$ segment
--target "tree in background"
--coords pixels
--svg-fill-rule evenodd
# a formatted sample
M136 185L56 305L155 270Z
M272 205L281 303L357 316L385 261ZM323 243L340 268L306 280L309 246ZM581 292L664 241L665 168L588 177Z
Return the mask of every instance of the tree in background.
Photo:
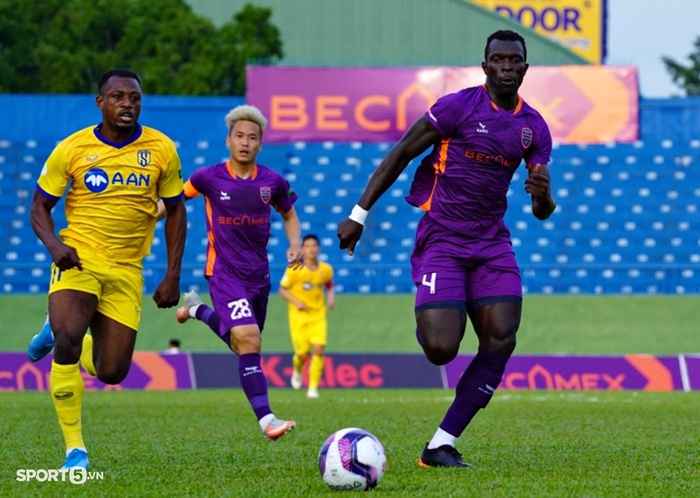
M229 65L224 68L224 83L231 85L230 92L234 92L234 89L245 88L245 70L241 71L247 64L266 65L271 65L283 57L282 43L279 29L270 22L272 13L270 9L261 8L246 4L240 12L234 15L234 22L225 24L220 30L222 46L224 51L229 50L236 55L236 59L231 61Z
M700 96L700 36L694 42L695 51L689 55L690 65L686 67L679 63L668 57L662 57L662 60L671 76L674 83L684 90L687 96Z
M259 64L273 64L283 56L280 32L270 21L271 10L248 4L218 31L211 21L195 14L183 0L129 0L118 2L107 0L43 0L37 3L18 0L0 0L0 93L94 93L97 79L102 72L113 67L127 67L139 73L142 79L144 91L149 94L192 95L243 95L245 91L245 63L252 62Z

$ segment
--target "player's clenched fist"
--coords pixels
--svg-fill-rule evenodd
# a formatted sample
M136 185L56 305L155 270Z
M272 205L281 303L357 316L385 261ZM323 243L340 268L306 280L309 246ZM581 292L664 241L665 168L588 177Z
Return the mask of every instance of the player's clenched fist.
M361 236L363 231L363 225L346 217L338 226L337 235L339 239L339 245L340 249L348 249L348 254L353 255L355 247Z

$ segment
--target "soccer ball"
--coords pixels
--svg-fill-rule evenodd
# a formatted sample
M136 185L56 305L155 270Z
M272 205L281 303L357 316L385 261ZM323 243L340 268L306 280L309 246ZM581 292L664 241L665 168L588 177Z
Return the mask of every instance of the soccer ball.
M386 458L383 447L377 438L368 432L359 428L344 428L334 433L325 441L320 450L318 457L319 471L325 483L335 490L368 490L376 487L384 475L386 468Z

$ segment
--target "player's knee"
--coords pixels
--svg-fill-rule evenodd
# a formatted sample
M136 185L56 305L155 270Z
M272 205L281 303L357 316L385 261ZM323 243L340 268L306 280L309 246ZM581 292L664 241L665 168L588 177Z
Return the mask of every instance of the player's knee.
M457 355L458 351L458 347L453 347L443 344L425 344L423 347L427 359L432 363L436 365L445 365L454 359Z
M97 367L96 375L98 379L105 384L114 385L121 383L126 377L130 368L126 367L126 368L117 366L115 367L101 367L103 368Z
M82 348L82 339L75 338L63 335L59 335L54 332L56 338L54 346L54 358L65 364L73 364L78 362Z
M261 332L245 331L243 332L238 332L233 334L233 349L236 354L260 353L261 349Z
M490 335L487 339L487 344L481 346L489 352L497 354L506 355L512 354L516 346L516 336L515 332L509 332L507 333Z

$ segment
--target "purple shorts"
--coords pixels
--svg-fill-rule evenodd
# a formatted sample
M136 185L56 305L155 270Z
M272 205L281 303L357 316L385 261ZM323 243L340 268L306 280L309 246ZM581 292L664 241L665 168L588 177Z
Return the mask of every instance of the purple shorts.
M228 277L214 275L208 278L210 294L215 311L221 321L219 335L223 337L227 335L232 327L243 325L257 324L262 333L266 317L268 301L271 287L269 282L263 285L244 285L241 281Z
M504 225L488 238L478 238L454 232L424 215L418 225L413 253L411 257L412 277L417 289L415 303L416 312L430 308L469 310L487 304L498 302L510 302L522 304L522 281L511 243L509 231Z

